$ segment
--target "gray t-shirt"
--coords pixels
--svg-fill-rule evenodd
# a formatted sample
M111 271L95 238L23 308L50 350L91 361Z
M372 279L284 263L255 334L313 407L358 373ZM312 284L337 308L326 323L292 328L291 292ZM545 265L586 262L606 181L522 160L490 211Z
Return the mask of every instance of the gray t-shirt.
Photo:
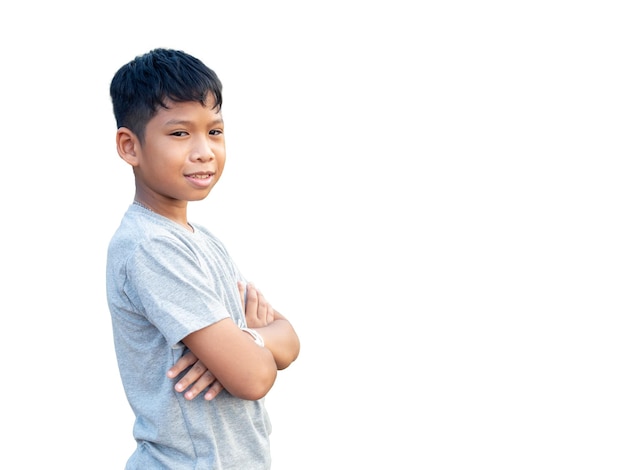
M136 417L133 432L138 446L127 462L126 470L179 469L209 469L264 470L270 468L269 436L271 425L262 400L252 401L236 398L223 389L214 400L206 401L201 395L190 402L174 389L175 379L166 378L166 372L186 351L181 340L189 334L230 316L240 327L246 324L236 281L244 279L221 242L203 227L195 225L193 233L166 218L133 203L129 208L109 244L107 264L107 298L112 319L113 335L121 379L130 405Z

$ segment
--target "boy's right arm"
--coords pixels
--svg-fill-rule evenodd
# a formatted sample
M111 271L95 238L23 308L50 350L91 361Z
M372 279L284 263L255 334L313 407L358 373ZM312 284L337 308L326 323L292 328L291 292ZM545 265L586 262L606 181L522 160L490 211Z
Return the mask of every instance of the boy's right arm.
M265 396L273 386L277 373L277 366L271 351L267 348L259 346L248 333L240 329L229 317L192 333L182 340L185 344L208 369L224 388L233 395L243 399L256 400Z
M253 284L246 285L239 283L239 289L248 327L256 330L262 337L266 348L271 351L277 369L283 369L289 366L298 356L300 347L299 339L289 321L279 313L274 310L261 293ZM186 399L192 399L206 387L210 386L205 395L205 399L211 399L215 396L224 388L218 376L209 371L201 359L195 355L193 349L183 356L167 374L171 378L175 377L186 368L194 364L180 381L176 385L176 390L180 392L189 388L185 393ZM233 394L237 396L234 391L228 390Z

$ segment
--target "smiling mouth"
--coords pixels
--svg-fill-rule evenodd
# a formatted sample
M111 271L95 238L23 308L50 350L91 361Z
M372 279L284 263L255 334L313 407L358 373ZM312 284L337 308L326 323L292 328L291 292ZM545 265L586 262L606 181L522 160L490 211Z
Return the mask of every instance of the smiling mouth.
M213 175L213 173L193 173L195 174L191 174L185 175L190 178L201 179L207 179L212 177Z

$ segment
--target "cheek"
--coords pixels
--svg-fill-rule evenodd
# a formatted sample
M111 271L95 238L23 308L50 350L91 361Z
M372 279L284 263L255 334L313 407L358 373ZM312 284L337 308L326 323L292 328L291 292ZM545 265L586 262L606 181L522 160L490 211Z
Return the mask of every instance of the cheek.
M217 158L217 162L218 170L221 174L221 172L225 166L226 162L226 158L224 154L221 155L221 156Z

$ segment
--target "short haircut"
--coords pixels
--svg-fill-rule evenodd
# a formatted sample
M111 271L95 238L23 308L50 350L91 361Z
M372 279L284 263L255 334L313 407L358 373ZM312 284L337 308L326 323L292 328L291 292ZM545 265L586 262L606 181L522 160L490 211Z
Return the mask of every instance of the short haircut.
M113 77L110 87L110 94L112 101L114 114L118 128L125 127L131 130L143 142L146 126L150 119L158 112L159 108L167 108L166 101L183 102L195 101L206 107L209 94L214 98L214 109L221 110L222 102L222 84L215 72L198 59L182 51L169 49L158 48L139 56L119 69Z

